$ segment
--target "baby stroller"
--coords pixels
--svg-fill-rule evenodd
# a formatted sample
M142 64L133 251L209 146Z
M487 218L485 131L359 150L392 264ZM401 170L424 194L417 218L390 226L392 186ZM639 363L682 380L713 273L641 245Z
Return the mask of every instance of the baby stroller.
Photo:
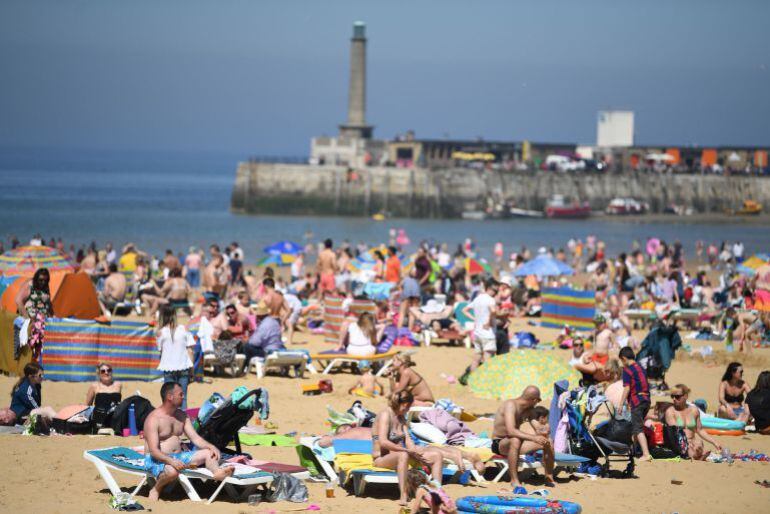
M219 395L214 396L208 401L217 405L211 413L203 414L204 407L199 414L200 425L197 432L206 440L217 447L221 452L234 453L231 449L226 448L233 440L235 444L235 454L241 454L242 452L238 434L239 430L247 425L256 410L261 419L267 419L269 412L267 390L258 388L241 394L234 392L231 398L225 399ZM201 419L202 415L206 419Z
M642 347L635 358L645 371L651 388L661 391L668 391L668 386L665 381L665 374L675 356L676 350L682 346L682 341L675 322L666 323L664 320L655 324L642 342Z
M601 464L600 476L608 477L612 462L621 462L626 463L626 467L622 474L622 478L630 478L634 476L634 447L630 430L630 422L616 417L613 406L600 394L592 387L573 390L567 399L566 406L569 421L568 440L571 453L585 457L597 462L604 460ZM603 406L610 415L610 420L601 424L592 432L590 426L592 418Z

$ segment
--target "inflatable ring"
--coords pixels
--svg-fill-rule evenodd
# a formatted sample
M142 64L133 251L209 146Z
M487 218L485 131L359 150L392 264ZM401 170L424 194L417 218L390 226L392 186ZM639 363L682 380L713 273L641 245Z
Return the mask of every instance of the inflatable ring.
M741 436L746 434L743 430L722 430L718 429L706 428L705 430L708 434L712 435L727 436Z
M577 503L532 496L519 496L507 495L505 496L469 496L460 498L456 503L459 512L470 514L503 514L514 510L518 513L546 514L553 513L580 514L582 510L581 506Z

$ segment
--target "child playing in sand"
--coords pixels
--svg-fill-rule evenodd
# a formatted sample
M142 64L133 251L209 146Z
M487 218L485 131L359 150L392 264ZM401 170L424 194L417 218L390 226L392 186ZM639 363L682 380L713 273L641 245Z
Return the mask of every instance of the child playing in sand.
M376 378L371 369L371 364L367 360L363 360L358 363L358 368L362 373L362 374L357 383L349 389L348 394L354 394L361 397L372 398L383 393L383 388Z
M411 512L418 512L423 505L428 508L432 514L455 514L458 512L454 500L442 489L440 485L432 481L422 470L414 469L410 469L407 473L407 494L413 498L411 506Z

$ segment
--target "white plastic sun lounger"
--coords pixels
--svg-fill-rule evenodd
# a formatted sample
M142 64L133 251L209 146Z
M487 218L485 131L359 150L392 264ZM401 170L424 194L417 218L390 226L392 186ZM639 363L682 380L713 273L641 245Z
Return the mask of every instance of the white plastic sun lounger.
M144 469L144 455L132 449L124 447L111 447L103 449L85 451L83 455L85 459L93 463L111 492L115 496L122 492L111 472L113 470L140 477L140 481L130 494L134 496L148 480L154 480L153 476ZM243 475L235 475L224 479L205 503L209 504L214 501L224 488L232 498L237 500L248 495L260 485L267 485L273 481L273 475L265 472L259 472ZM190 500L198 502L202 500L189 480L196 479L204 481L213 480L211 472L204 468L186 470L179 475L178 480ZM244 488L239 495L235 485Z

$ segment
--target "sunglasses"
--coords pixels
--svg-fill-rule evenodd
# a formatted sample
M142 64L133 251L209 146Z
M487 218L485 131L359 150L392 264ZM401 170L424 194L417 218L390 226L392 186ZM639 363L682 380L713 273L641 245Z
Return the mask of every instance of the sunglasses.
M99 370L101 374L108 374L112 373L112 369L107 368L103 368Z
M670 395L672 399L679 399L683 397L685 395L681 394L672 394Z

